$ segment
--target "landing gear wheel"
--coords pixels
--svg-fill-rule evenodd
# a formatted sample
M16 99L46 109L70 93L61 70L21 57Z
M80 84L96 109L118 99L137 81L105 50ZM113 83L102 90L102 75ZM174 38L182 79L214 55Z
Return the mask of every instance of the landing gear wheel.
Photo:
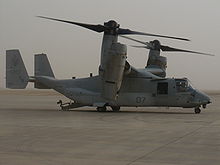
M198 108L195 108L195 113L198 114L202 111L201 110L198 106Z
M97 111L100 112L105 112L106 110L106 106L102 107L97 107Z
M120 110L120 106L111 106L112 110L115 112L121 111Z

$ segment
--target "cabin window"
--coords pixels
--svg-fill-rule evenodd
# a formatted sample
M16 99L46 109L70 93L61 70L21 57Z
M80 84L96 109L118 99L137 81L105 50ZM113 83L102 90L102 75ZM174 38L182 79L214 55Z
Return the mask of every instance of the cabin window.
M168 94L168 83L166 82L159 82L157 86L157 94Z

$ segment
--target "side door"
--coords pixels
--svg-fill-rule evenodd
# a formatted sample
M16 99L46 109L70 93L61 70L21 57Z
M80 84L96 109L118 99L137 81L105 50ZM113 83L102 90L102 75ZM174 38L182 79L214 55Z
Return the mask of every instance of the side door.
M168 98L169 90L168 82L166 81L159 81L158 83L157 81L156 92L156 105L161 106L165 106L167 103Z

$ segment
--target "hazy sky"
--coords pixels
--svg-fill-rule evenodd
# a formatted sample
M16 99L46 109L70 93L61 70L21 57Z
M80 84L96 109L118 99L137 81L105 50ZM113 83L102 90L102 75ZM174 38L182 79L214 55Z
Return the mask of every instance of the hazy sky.
M183 53L163 53L168 59L168 67L167 71L168 77L188 77L198 89L203 89L220 90L220 23L219 19L220 13L220 0L137 0L133 1L125 0L29 0L0 0L0 87L4 87L5 75L5 50L19 48L20 49L29 74L33 76L33 64L34 54L39 53L46 53L48 56L55 74L57 78L83 77L88 76L90 72L97 74L100 57L100 53L102 34L97 33L72 25L36 18L35 16L40 15L88 23L100 24L114 18L120 24L122 28L128 28L135 30L151 33L191 38L191 42L176 41L168 39L159 39L163 44L180 48L211 53L215 54L215 57L209 57ZM147 59L148 51L144 49L137 49L128 47L128 61L134 66L138 68L144 67ZM146 36L133 36L134 38L146 41L156 39ZM135 43L119 38L120 42L130 45Z

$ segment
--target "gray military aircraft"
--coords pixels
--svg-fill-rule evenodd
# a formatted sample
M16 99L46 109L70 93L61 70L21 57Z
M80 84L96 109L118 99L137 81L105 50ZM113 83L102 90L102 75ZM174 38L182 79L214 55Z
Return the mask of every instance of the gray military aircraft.
M56 79L48 60L46 54L36 54L35 59L34 76L28 76L25 66L20 54L19 50L6 50L6 87L14 89L23 89L27 87L28 82L33 82L35 88L42 89L53 89L62 94L74 102L64 103L61 100L57 102L60 106L62 110L67 110L78 107L89 106L97 107L97 111L105 112L108 105L114 111L119 111L121 107L172 107L195 108L195 113L201 113L200 107L206 108L207 104L211 103L210 98L205 94L193 88L187 78L166 78L166 57L160 56L160 50L165 51L180 51L208 55L203 53L179 49L161 45L159 41L144 42L133 39L123 35L142 35L175 39L186 41L190 41L188 39L140 32L127 29L122 29L118 23L112 20L104 23L104 25L97 25L81 23L46 17L38 16L38 17L80 26L96 32L104 32L101 53L101 58L98 75L85 78L60 80ZM148 60L146 67L142 69L137 69L129 64L127 60L127 46L118 42L118 36L122 36L129 39L146 45L144 46L137 46L150 49Z

